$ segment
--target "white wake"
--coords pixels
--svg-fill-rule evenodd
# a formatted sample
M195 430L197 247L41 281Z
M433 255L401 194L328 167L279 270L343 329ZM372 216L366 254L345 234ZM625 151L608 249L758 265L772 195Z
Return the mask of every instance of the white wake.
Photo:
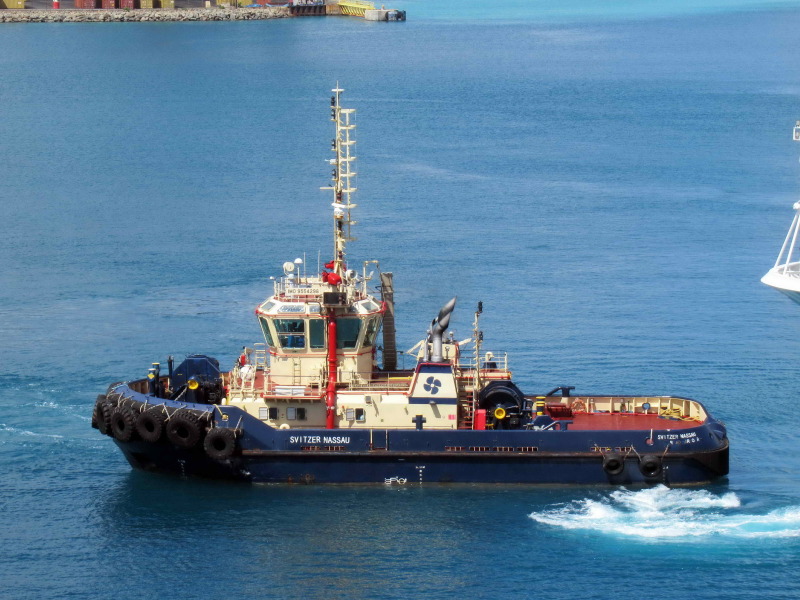
M741 502L733 491L719 496L704 490L671 489L663 486L636 491L618 490L598 499L587 498L564 504L555 505L529 515L534 521L555 527L572 530L589 530L604 534L647 539L680 539L719 536L742 538L775 538L800 536L800 505L776 509L764 514L752 514L741 510Z

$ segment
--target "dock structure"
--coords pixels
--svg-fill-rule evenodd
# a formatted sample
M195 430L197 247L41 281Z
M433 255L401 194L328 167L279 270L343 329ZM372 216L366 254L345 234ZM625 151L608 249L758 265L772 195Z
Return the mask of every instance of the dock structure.
M206 8L177 8L175 0L44 0L48 4L48 8L28 10L31 3L43 0L0 0L0 23L43 22L107 22L136 21L207 21L269 19L286 17L340 15L357 17L369 21L406 21L405 11L385 8L375 9L373 3L365 0L343 0L339 2L327 0L292 0L279 6L272 3L279 0L204 0ZM61 3L74 5L67 9Z
M365 20L370 21L406 21L406 15L405 11L392 9L385 9L366 9L364 16Z
M326 15L326 6L323 0L296 0L289 4L289 11L291 16L322 16Z
M371 2L363 0L343 0L338 3L339 9L341 14L350 16L365 17L365 12L368 10L375 10L375 5Z
M288 5L291 16L307 16L338 15L358 17L370 21L405 21L406 17L405 11L385 8L376 9L374 3L366 0L342 0L338 2L326 2L322 0L295 0Z

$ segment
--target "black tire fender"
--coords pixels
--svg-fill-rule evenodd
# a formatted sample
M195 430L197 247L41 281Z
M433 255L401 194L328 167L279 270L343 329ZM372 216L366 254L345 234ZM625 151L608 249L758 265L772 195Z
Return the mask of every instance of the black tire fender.
M181 412L179 413L174 413L167 423L166 428L167 437L171 443L179 447L189 449L195 447L200 440L202 435L201 426L197 417L191 413L187 412Z
M111 416L112 408L106 400L100 402L99 399L96 405L96 421L98 430L104 435L111 435Z
M106 397L103 393L97 396L95 404L93 408L92 416L91 421L91 426L96 429L99 429L98 414L100 410L100 406L106 401Z
M236 449L236 437L235 432L231 429L218 427L211 430L206 436L204 442L204 449L208 456L215 460L225 460L231 457Z
M121 442L126 442L131 441L135 433L135 417L132 410L126 407L122 407L118 406L111 411L110 419L111 431L114 437Z
M141 412L137 417L135 423L136 431L143 441L153 443L159 441L164 431L164 424L166 420L161 407L157 407Z
M604 471L609 475L615 476L620 474L624 471L625 465L624 457L618 453L608 453L604 455L602 466Z
M663 466L661 457L654 455L644 455L640 457L639 468L642 474L647 478L654 478L659 476L662 472Z

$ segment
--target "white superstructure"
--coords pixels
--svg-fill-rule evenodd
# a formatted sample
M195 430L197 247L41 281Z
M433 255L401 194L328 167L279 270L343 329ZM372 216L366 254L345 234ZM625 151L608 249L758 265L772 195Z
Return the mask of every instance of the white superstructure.
M357 191L355 110L340 106L342 89L337 85L331 98L330 116L335 126L335 136L331 142L331 184L320 189L332 192L333 258L309 274L305 259L299 258L283 263L283 276L274 280L272 294L255 309L265 339L244 350L231 372L223 374L225 393L223 404L235 406L275 428L345 429L372 428L415 429L421 425L412 418L422 418L427 429L472 429L480 392L490 384L512 383L505 355L480 354L482 334L477 327L478 310L473 337L460 342L445 334L456 299L446 304L432 323L427 337L413 348L420 349L416 366L398 369L395 345L392 273L381 272L377 260L367 260L358 265L348 253L348 243L354 241L354 195ZM380 296L371 294L367 284L373 279L373 268L379 272ZM475 347L474 354L461 355L461 346Z
M762 277L761 281L783 293L796 303L800 304L800 249L797 244L800 239L800 202L796 202L793 206L795 215L774 266ZM800 141L800 121L797 121L793 131L793 141Z

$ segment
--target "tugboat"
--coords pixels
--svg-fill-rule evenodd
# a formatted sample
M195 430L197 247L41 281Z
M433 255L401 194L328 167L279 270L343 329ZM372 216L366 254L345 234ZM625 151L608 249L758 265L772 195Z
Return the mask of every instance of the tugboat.
M793 220L775 263L773 267L762 277L761 282L780 291L793 301L800 304L800 252L798 252L798 235L800 235L800 202L796 202L793 206L795 213ZM793 141L800 141L800 121L797 121L793 129Z
M160 363L153 363L146 377L112 385L96 399L91 425L112 438L134 468L195 476L273 483L374 483L400 485L438 483L634 484L661 483L672 485L704 483L727 474L729 445L726 430L697 400L668 396L574 395L572 386L559 386L544 394L525 394L514 384L506 355L484 351L479 321L483 304L478 303L470 339L458 341L447 331L456 298L443 306L411 353L416 363L411 369L397 368L392 273L380 271L378 261L366 260L357 273L346 244L352 241L355 110L340 106L342 88L332 89L330 112L334 130L331 186L323 188L332 193L333 254L320 273L307 274L303 260L286 261L272 293L255 311L265 341L245 347L233 367L224 371L216 358L200 354L187 356L177 367L169 356L164 374Z

